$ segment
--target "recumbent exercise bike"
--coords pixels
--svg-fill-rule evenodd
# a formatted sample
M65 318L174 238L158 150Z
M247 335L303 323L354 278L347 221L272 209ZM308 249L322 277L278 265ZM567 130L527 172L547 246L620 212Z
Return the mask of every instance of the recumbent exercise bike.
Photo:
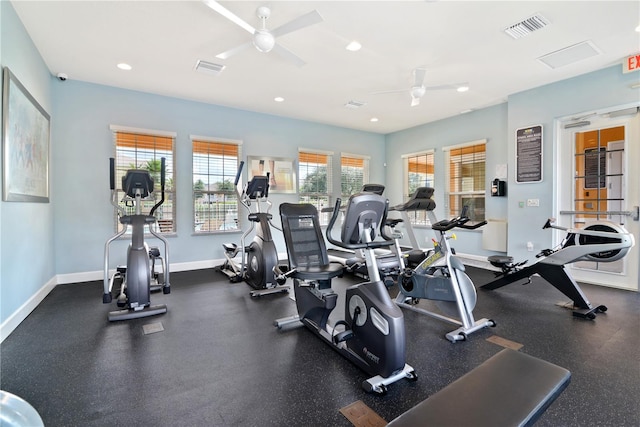
M275 324L279 329L289 325L305 325L334 349L372 377L362 383L363 390L379 394L386 394L388 385L401 379L418 380L413 368L405 363L405 330L403 313L392 301L378 271L374 249L389 246L393 242L383 241L374 241L377 231L384 222L389 202L382 196L370 193L351 195L345 211L340 240L332 238L332 231L340 212L340 198L336 203L326 234L328 241L337 246L352 250L365 249L369 282L348 286L338 313L343 310L340 320L331 322L329 317L338 304L338 295L331 287L331 280L343 274L344 268L342 264L329 261L317 211L313 205L284 203L279 205L289 262L288 271L277 270L280 277L293 277L295 297L298 314L287 318L276 320Z
M497 279L481 286L482 289L494 290L522 279L528 279L524 284L531 284L531 276L538 274L573 301L573 316L594 320L597 313L608 311L605 305L592 305L567 269L566 264L582 261L612 262L623 258L634 245L634 236L621 226L608 221L597 221L580 228L567 228L553 225L554 219L549 219L542 228L546 229L551 228L566 231L567 235L556 249L545 249L535 256L539 259L533 264L525 267L526 261L514 263L511 256L494 255L487 258L490 263L501 270L497 275Z
M130 215L118 204L115 187L115 160L110 157L110 177L111 203L117 210L123 229L105 242L103 297L103 303L107 304L112 302L112 293L115 283L119 284L117 299L117 306L124 309L109 312L108 321L126 320L166 313L167 309L166 305L150 305L150 291L162 289L164 294L170 294L169 269L169 251L167 239L154 230L157 220L154 213L165 201L165 158L161 158L161 199L153 206L148 215L142 213L142 200L154 200L154 182L148 170L130 169L122 178L122 189L125 194L123 200L127 203L132 203L136 214ZM127 250L127 266L118 266L115 273L109 278L109 245L128 231L131 225L131 241ZM164 257L160 257L159 248L150 248L144 240L145 226L149 227L149 232L164 243ZM162 266L162 275L155 272L156 259L160 261Z

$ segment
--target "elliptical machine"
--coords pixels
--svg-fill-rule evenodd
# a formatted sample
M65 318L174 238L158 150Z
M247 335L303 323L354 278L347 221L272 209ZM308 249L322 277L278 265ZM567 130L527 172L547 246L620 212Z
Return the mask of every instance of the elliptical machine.
M480 287L487 290L494 290L519 280L526 279L525 285L531 283L531 276L538 274L573 301L573 316L594 320L597 313L608 311L605 305L592 305L564 265L580 261L613 262L624 257L635 243L633 235L621 226L608 221L596 221L580 229L574 228L567 228L553 225L554 219L549 219L542 228L546 229L551 228L566 231L567 234L559 246L554 249L545 249L536 255L537 260L534 264L524 267L527 261L514 263L511 256L496 255L488 257L488 261L494 266L500 268L502 272L496 273L497 279Z
M243 189L242 193L238 193L238 184L245 161L241 161L235 180L235 186L238 199L247 211L250 227L242 234L240 247L234 243L224 243L223 248L226 261L216 269L228 276L231 282L236 283L244 280L248 284L255 289L250 292L251 297L258 297L263 295L288 292L288 286L281 286L276 280L273 270L278 264L278 253L271 232L271 227L278 229L271 221L273 215L269 213L272 205L268 199L269 183L269 173L265 176L254 176ZM246 239L255 229L255 235L252 242L246 247L245 243ZM241 260L238 264L234 258L241 253ZM261 210L263 203L267 205L266 211ZM255 210L250 206L255 205Z
M454 251L449 244L449 239L456 237L447 235L447 232L455 228L473 230L485 225L485 221L472 225L465 225L469 220L466 214L468 208L466 205L459 216L449 220L443 220L432 224L432 229L439 233L439 239L434 241L434 251L413 269L405 268L398 280L399 291L395 300L397 305L460 326L459 328L446 334L446 338L453 343L466 340L468 335L484 328L497 326L493 320L484 318L479 320L474 320L473 313L477 299L476 290L474 284L465 272L464 264L454 255ZM443 314L417 307L421 299L434 300ZM395 243L399 247L399 242L396 238ZM404 262L401 256L400 262Z
M403 313L392 301L384 284L380 279L374 249L391 245L389 241L374 241L377 231L384 223L389 202L382 196L370 193L361 193L350 197L344 216L340 240L334 239L331 234L336 220L340 213L340 199L338 199L326 232L327 239L333 244L351 250L364 249L367 262L369 282L348 286L343 304L343 319L331 323L329 317L337 305L338 295L331 287L331 279L342 275L344 268L340 263L329 261L317 211L313 204L280 204L280 211L290 267L286 272L278 271L281 278L292 277L298 315L276 320L275 324L279 329L289 325L305 325L333 348L372 377L361 383L365 391L382 395L386 393L388 385L401 379L418 380L413 368L405 363L405 333Z
M129 170L122 178L122 189L125 193L124 200L133 203L135 210L135 215L127 215L126 211L117 203L115 187L115 159L110 157L110 175L111 203L117 209L123 229L105 242L104 269L104 284L103 303L107 304L112 302L112 290L116 282L120 283L117 299L117 305L123 310L113 311L108 314L108 321L126 320L166 313L167 309L165 304L150 306L150 293L152 289L152 278L162 289L164 294L170 294L169 269L169 253L167 240L153 229L157 221L153 213L164 203L165 195L165 158L161 158L161 200L154 205L148 215L142 214L142 200L153 200L154 182L148 171L135 169ZM118 266L115 273L109 278L109 247L111 243L127 232L131 225L131 241L127 250L127 263L124 267ZM163 266L162 283L158 284L158 277L152 269L151 259L155 267L155 260L159 258L159 251L156 247L151 251L144 239L144 229L146 224L151 234L164 243L164 256L161 260Z

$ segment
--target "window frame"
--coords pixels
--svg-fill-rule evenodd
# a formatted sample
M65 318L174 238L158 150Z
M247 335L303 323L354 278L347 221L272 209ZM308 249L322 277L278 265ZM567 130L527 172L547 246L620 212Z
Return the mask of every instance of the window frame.
M333 208L333 169L333 152L314 149L303 148L299 148L298 153L298 198L300 203L311 203L316 207L319 213L321 225L327 225L330 217L329 212L323 212L323 208ZM302 167L306 164L315 163L304 160L303 156L324 156L326 162L325 164L327 176L326 181L326 192L319 191L317 192L306 192L302 191L304 187L304 181L309 173L308 167L303 173ZM318 200L325 197L327 201L327 206L323 206ZM308 200L304 200L307 197L312 199L317 198L316 202L312 203ZM317 165L322 164L316 162Z
M472 223L484 221L486 218L486 189L487 185L486 172L486 157L487 139L480 139L460 144L444 147L446 170L446 175L445 214L448 218L458 216L464 205L464 198L475 200L482 199L482 207L475 207L468 213ZM452 176L452 170L454 166L452 159L452 153L458 150L462 151L457 156L472 156L471 162L466 162L466 164L471 164L473 169L471 176L474 179L472 183L473 189L469 190L464 190L463 178L469 178L469 174L462 173L456 177ZM482 164L482 176L477 183L475 179L479 173L476 168L478 164ZM451 189L455 179L459 179L458 184L458 189ZM482 159L475 160L478 153L482 153ZM454 163L465 164L464 159L460 159ZM482 151L474 151L477 146L482 146ZM465 150L474 149L471 153L462 152ZM480 189L476 184L480 183Z
M340 179L341 197L344 202L353 194L359 192L364 184L369 184L369 176L370 156L343 152L340 155L340 168L341 174ZM356 183L355 181L351 183L345 182L345 167L350 168L360 168L362 172L362 182ZM345 184L353 188L355 190L348 194L344 192ZM362 166L356 165L345 165L345 159L347 162L358 163L362 162ZM355 188L354 184L360 184Z
M158 221L162 221L165 213L169 212L170 218L165 218L169 223L171 228L167 230L158 223L157 232L164 235L177 235L177 200L175 160L176 156L176 132L115 125L109 125L112 133L115 164L116 200L126 211L131 210L120 202L124 196L121 186L121 179L129 168L120 164L121 162L119 155L124 149L120 152L119 147L126 147L120 144L119 134L146 138L171 139L171 150L162 150L155 147L157 143L153 142L154 148L150 150L139 149L137 140L132 142L135 153L134 163L138 160L138 151L153 151L153 161L159 161L161 157L168 157L161 155L156 155L157 151L168 151L172 154L167 160L165 167L165 201L163 205L155 214ZM154 179L154 201L144 201L146 209L142 210L147 212L153 204L160 200L160 180ZM114 228L117 233L121 228L118 211L114 206ZM171 202L171 207L168 212L167 208L167 202ZM144 235L150 235L146 227ZM133 164L138 168L138 164Z
M222 173L223 183L228 176L234 183L242 157L242 150L243 140L237 140L195 135L190 135L192 150L191 154L192 160L192 178L191 182L192 188L192 231L193 235L208 235L216 233L228 233L239 232L242 228L240 216L240 204L237 187L226 190L211 190L206 188L203 190L196 190L196 176L220 176L220 174L213 174L208 172L211 159L211 150L207 147L207 173L196 173L195 163L198 151L196 145L201 145L203 150L207 144L215 144L222 152ZM203 230L197 228L207 223L205 220L201 225L196 218L198 214L197 206L199 198L198 194L210 199L217 198L222 195L225 206L230 202L226 198L235 199L235 218L232 218L235 223L235 228L226 228L228 213L225 213L225 219L222 224L223 229L210 229L210 219L208 226ZM230 147L235 147L235 165L233 173L229 170L229 174L225 169L225 151ZM212 183L209 179L208 182L203 184L208 185L218 184L218 181ZM218 204L217 200L208 204L210 208L212 204ZM240 177L239 185L241 185L242 177ZM208 209L209 215L212 209ZM234 158L230 154L229 158Z
M401 156L403 163L403 202L408 201L417 188L424 186L435 188L435 149L430 149L417 152L404 154ZM424 173L427 177L424 185L417 185L412 190L411 179L411 159L425 156L425 171ZM423 227L431 225L430 217L425 211L412 211L407 213L412 226ZM429 173L429 166L432 168L431 173ZM421 174L421 171L416 172Z

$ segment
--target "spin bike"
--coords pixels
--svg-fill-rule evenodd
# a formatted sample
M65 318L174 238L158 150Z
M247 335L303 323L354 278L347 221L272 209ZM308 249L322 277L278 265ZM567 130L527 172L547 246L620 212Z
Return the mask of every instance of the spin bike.
M272 205L268 199L269 183L269 173L265 176L254 176L243 189L242 193L238 193L238 184L244 164L241 160L235 179L235 186L238 199L247 211L250 227L242 234L240 247L234 243L223 243L225 262L216 269L228 276L231 282L235 283L245 280L253 289L249 294L253 297L277 293L288 293L289 286L281 286L276 280L273 270L278 264L278 253L271 232L271 227L280 230L271 222L272 216L269 212ZM246 239L255 229L255 235L252 242L246 247L245 243ZM240 263L235 262L235 258L238 254L242 255ZM262 210L263 203L267 205L266 211ZM253 204L256 209L251 209Z
M117 306L124 309L110 312L107 317L109 321L127 320L166 313L167 309L166 305L150 305L150 291L161 288L164 294L170 294L168 246L167 239L154 230L157 220L153 214L165 201L165 158L161 158L161 199L152 208L148 215L142 214L142 201L154 199L154 182L147 170L131 169L122 178L122 189L125 193L124 200L127 204L132 202L136 214L130 215L117 203L115 185L115 161L110 157L110 175L111 203L118 211L119 221L123 226L122 230L105 242L103 303L107 304L112 302L112 293L115 282L120 284L117 299ZM110 244L128 231L131 225L131 241L127 250L127 266L118 266L115 273L109 278L109 250ZM160 257L159 248L150 248L144 240L145 226L148 226L150 233L164 243L164 257ZM162 267L162 276L155 272L155 260L160 260Z
M281 276L293 278L297 315L274 321L278 329L290 325L305 325L334 349L372 377L362 383L363 390L379 394L386 394L388 385L401 379L417 380L417 376L412 367L405 363L405 330L403 313L392 301L384 284L380 279L374 249L388 246L393 243L386 241L374 241L377 230L384 222L389 202L382 196L370 193L362 193L350 197L344 216L340 240L332 238L332 231L340 212L340 198L336 203L326 234L328 241L347 250L365 249L370 281L347 287L338 312L342 311L341 320L334 321L328 319L338 304L338 295L331 287L331 280L342 275L344 268L341 263L329 261L316 207L309 204L280 204L280 212L289 261L288 272L278 272Z
M493 281L481 286L482 289L494 290L522 279L528 279L524 284L531 284L531 276L538 274L557 289L573 301L573 316L594 320L597 313L608 311L605 305L592 305L566 268L566 264L582 261L612 262L623 258L634 245L634 236L621 226L608 221L597 221L587 225L583 228L569 228L553 225L554 219L549 219L542 228L546 229L550 228L566 231L567 235L556 249L545 249L535 256L539 259L535 263L525 267L527 260L515 264L511 256L494 255L487 258L490 263L501 270L496 274L497 278Z
M443 220L432 224L432 230L439 232L439 239L434 241L434 251L413 269L405 268L398 280L399 291L395 300L397 305L459 326L459 328L446 334L446 338L453 343L466 340L468 335L484 328L497 326L493 320L484 318L479 320L474 320L473 313L477 299L475 287L473 283L466 273L464 265L458 258L454 256L455 252L449 245L449 239L456 236L450 236L446 233L455 228L473 230L485 225L485 221L472 225L466 225L469 220L466 214L468 208L466 205L459 216L449 220ZM442 314L427 310L417 306L421 299L435 300ZM399 242L396 237L395 242L399 251ZM401 264L404 259L400 258Z

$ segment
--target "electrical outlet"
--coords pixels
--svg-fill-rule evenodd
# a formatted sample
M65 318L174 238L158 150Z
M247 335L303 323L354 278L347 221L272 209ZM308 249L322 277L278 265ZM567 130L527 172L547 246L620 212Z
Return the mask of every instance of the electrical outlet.
M530 207L539 207L539 199L527 199L527 206Z

